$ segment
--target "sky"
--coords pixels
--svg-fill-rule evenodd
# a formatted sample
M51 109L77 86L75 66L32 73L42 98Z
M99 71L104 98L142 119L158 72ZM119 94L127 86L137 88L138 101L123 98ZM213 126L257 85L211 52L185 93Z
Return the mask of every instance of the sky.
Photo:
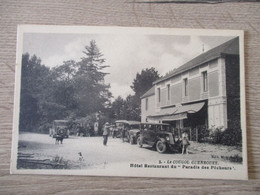
M84 56L83 52L86 45L89 45L90 41L95 40L98 47L106 60L105 64L110 66L103 71L109 73L105 78L105 83L110 84L111 86L110 90L115 99L119 96L125 98L128 94L135 94L130 87L137 73L140 73L142 69L154 67L162 77L168 72L182 65L188 61L199 55L204 51L201 50L207 51L233 38L229 36L194 36L172 35L156 35L134 34L82 34L28 33L24 33L23 42L23 53L27 52L31 55L35 55L41 59L43 64L51 68L60 65L62 65L63 61L70 60L78 61Z

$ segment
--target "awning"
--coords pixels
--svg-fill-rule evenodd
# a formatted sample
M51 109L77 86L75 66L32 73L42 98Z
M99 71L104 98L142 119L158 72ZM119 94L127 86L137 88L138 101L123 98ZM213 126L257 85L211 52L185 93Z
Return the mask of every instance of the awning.
M195 113L201 110L202 108L205 104L205 102L199 102L201 103L196 103L184 105L182 106L169 108L163 109L161 109L161 111L155 115L151 115L147 117L149 118L158 119L168 121L166 120L170 121L175 120L179 120L187 118L187 113Z
M187 117L187 113L179 113L181 114L177 114L168 116L161 116L160 119L164 121L168 121L179 120L186 119Z
M178 107L177 111L174 113L174 114L186 112L189 113L195 113L201 110L205 103L206 102L202 102L198 103L190 104Z

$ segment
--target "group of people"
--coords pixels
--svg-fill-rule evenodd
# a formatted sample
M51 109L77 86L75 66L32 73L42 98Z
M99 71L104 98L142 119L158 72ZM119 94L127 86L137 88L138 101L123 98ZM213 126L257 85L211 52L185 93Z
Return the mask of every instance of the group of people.
M107 145L108 137L110 134L110 126L108 122L106 122L103 128L103 145L105 146ZM124 143L124 139L126 136L126 132L127 130L123 128L121 132L121 136ZM116 135L112 135L113 137Z

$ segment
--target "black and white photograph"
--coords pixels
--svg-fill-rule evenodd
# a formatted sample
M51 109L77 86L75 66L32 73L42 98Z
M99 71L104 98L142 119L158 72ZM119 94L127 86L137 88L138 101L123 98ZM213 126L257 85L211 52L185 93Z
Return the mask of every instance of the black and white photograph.
M14 115L12 149L11 174L87 175L100 176L148 177L183 178L226 179L243 180L248 179L247 164L244 60L244 32L239 30L221 30L187 29L79 26L18 25Z

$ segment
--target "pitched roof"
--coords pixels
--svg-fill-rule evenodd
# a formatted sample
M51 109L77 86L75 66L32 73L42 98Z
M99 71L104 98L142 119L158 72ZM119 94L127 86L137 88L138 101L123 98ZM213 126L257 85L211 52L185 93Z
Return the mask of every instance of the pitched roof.
M168 74L167 74L161 78L160 78L153 83L154 84L158 83L174 76L191 69L210 61L222 56L224 56L228 54L233 55L238 55L239 53L239 44L238 37L235 38L230 40L206 52L200 55L189 61L183 65L176 69L172 72Z
M148 97L155 94L155 86L151 86L153 87L151 88L145 93L140 97L141 99L147 97Z

